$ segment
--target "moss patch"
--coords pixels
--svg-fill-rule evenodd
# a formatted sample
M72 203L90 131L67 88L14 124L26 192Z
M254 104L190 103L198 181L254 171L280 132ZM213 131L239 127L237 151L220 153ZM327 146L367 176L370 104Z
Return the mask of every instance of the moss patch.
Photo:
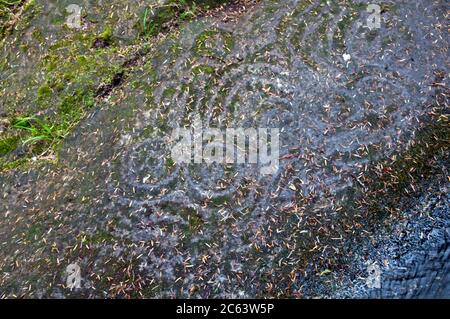
M230 1L228 0L171 0L164 4L146 8L143 14L141 25L142 35L149 37L155 36L162 32L169 30L171 26L175 26L180 24L184 21L193 19L200 14L208 10L219 6Z

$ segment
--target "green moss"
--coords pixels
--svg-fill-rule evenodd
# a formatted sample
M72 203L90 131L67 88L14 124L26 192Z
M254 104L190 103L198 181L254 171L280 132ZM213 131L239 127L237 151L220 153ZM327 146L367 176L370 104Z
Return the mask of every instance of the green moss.
M16 137L10 137L0 140L0 156L2 156L6 155L12 151L13 151L18 147L20 139L18 136L14 136Z
M8 1L4 1L0 2L0 16L5 15L7 11L11 9L12 7L20 5L20 3L23 1L19 0L12 0Z
M17 24L15 28L17 30L23 30L27 28L32 20L39 14L42 12L42 9L35 0L32 0L23 2L24 3L24 7L23 12L18 23Z
M199 65L201 66L197 66L192 69L192 73L195 75L204 74L213 74L215 73L215 69L213 67L206 65Z
M108 232L103 230L99 230L93 235L87 238L87 243L90 244L102 244L106 242L110 242L110 241L114 240L114 236L112 235Z
M113 30L111 26L106 26L102 33L99 35L99 39L101 39L105 41L110 41L112 38L113 34Z
M229 113L230 113L230 117L234 117L234 114L237 108L238 104L238 102L236 101L234 101L228 105Z
M92 44L95 39L110 40L113 35L113 29L109 25L98 35L91 31L73 31L66 37L58 41L49 47L46 55L36 67L36 74L44 75L43 79L39 76L40 85L36 85L38 76L30 80L30 85L36 87L36 98L33 102L37 111L52 109L48 118L39 118L40 124L28 127L8 127L8 136L19 135L24 142L29 141L22 158L10 163L5 163L6 159L2 159L1 169L14 168L29 162L32 157L45 153L47 149L52 154L57 155L58 146L63 138L72 130L94 104L97 90L99 86L111 83L112 78L121 70L123 61L118 58L116 63L112 61L114 57L123 56L126 52L122 51L118 54L118 48L110 47L99 50L92 49ZM31 19L39 12L39 5L34 1L28 1L23 9L24 18ZM2 145L3 152L10 152L13 146L18 147L20 143L8 145ZM34 29L32 34L35 39L43 38L39 29ZM7 67L8 60L1 61L1 68ZM18 117L26 118L29 114L17 114Z
M43 85L39 87L38 92L38 98L40 99L49 97L52 93L52 90L48 84L43 84Z
M203 228L204 224L204 223L203 219L199 216L195 214L191 214L188 219L189 219L189 231L192 232L197 233Z
M174 168L175 164L174 160L172 158L168 158L167 160L166 158L165 165L166 171L169 172Z
M169 127L167 121L163 116L159 116L157 122L157 126L159 130L163 132L167 132L169 131Z
M44 234L46 230L44 226L40 223L36 222L34 222L28 229L24 236L25 240L31 242L33 242L39 240Z
M168 6L164 7L158 8L156 14L150 18L151 11L147 8L144 14L142 26L142 31L143 35L150 37L156 36L164 30L164 25L172 20L175 20L178 14L178 9L174 6Z
M230 33L219 30L209 30L202 33L197 37L194 49L197 53L203 56L212 56L216 55L215 52L217 44L216 42L210 42L211 39L217 36L221 37L223 42L224 50L228 52L231 51L234 46L234 41L232 36Z
M150 8L146 8L143 14L142 21L140 25L142 29L142 35L149 37L153 37L166 30L166 26L180 24L184 21L190 20L196 17L199 12L209 10L229 1L230 0L169 0L166 4Z
M113 70L107 67L103 69L101 64L96 64L98 57L75 55L68 59L57 58L56 55L50 54L45 58L41 67L46 71L46 78L44 83L38 88L36 104L42 109L46 109L50 106L57 105L56 114L52 114L51 118L31 118L20 123L20 119L27 119L27 115L19 117L19 122L15 121L10 129L20 131L25 144L32 144L28 148L29 150L25 156L29 158L45 153L49 150L54 154L57 150L59 143L84 116L87 110L93 106L95 102L95 88L93 78L97 72L99 73L103 72L104 76L108 77ZM3 163L2 168L10 167L14 168L22 163L28 162L26 160L13 163L10 166ZM99 66L96 70L95 66Z
M341 50L345 49L346 46L345 41L345 35L347 30L356 18L355 13L356 12L353 12L343 17L338 23L338 29L336 33L334 35L334 44L336 48Z
M185 208L182 209L182 210L178 212L183 218L187 223L182 227L183 237L184 235L184 240L190 244L190 239L195 235L202 231L205 226L205 222L195 209Z
M32 33L32 37L36 40L40 42L44 42L45 40L44 36L42 34L41 30L37 28L35 29L34 29Z
M6 25L8 22L12 17L15 10L21 5L22 5L22 1L20 0L11 0L9 1L0 1L0 39L5 35L6 31Z
M89 90L78 89L62 97L61 102L58 107L60 114L65 116L70 115L75 121L81 118L84 111L92 107L95 103L94 95L93 91Z
M108 84L121 66L110 62L110 56L114 54L116 50L90 50L90 46L93 36L78 33L73 35L73 39L63 39L50 48L48 55L44 57L39 67L45 75L44 82L37 90L36 105L43 110L56 105L56 114L52 111L50 118L31 118L20 125L12 125L10 130L20 131L20 135L27 146L28 150L25 155L24 161L16 161L12 163L2 163L2 170L9 167L14 168L21 164L27 163L29 158L48 152L56 153L60 142L85 115L88 110L95 104L95 95L99 80ZM112 31L106 29L102 35L108 37ZM26 114L18 118L27 119ZM65 56L61 58L62 51Z
M172 87L168 87L170 88L166 88L163 93L163 98L166 99L171 99L174 95L176 92L176 88Z
M27 163L29 162L29 159L28 158L24 158L12 161L7 161L3 159L0 158L0 172L7 171L19 168L24 168Z
M228 196L220 196L222 197L217 197L212 199L211 202L213 206L218 207L223 207L221 206L225 205L230 202L230 197Z

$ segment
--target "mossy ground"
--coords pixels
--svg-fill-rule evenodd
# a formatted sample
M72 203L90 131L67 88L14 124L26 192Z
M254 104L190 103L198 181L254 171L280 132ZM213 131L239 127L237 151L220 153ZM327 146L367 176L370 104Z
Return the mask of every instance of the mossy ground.
M108 23L99 32L85 31L75 31L68 37L63 38L53 43L38 61L38 68L35 73L39 78L28 79L30 86L35 87L38 82L35 94L31 94L33 106L32 112L20 113L15 110L8 114L9 125L7 135L20 136L22 141L28 141L32 138L38 136L40 132L30 133L29 131L14 127L13 123L17 118L36 117L42 122L42 126L51 127L55 134L50 134L32 147L19 158L6 158L7 152L12 152L23 143L12 143L12 139L6 137L3 143L3 157L0 161L0 170L7 170L13 168L18 168L24 163L29 163L31 158L44 154L46 158L57 158L58 149L61 142L98 102L98 97L103 98L118 84L118 77L122 78L128 70L134 63L116 57L131 55L136 50L133 42L130 46L120 47L116 46L113 27ZM227 2L228 1L169 1L167 4L150 7L157 12L155 16L148 16L148 8L144 8L143 26L137 24L136 28L144 28L141 34L147 40L154 39L164 31L163 24L170 23L175 27L181 23ZM23 16L17 16L24 29L39 12L40 4L34 1L18 1L9 5L3 4L1 9L6 19L6 13L11 12L20 5L24 5ZM33 37L41 42L45 40L37 27L33 32ZM192 72L213 72L206 67L199 67ZM142 47L144 51L148 51L148 45L144 44L136 47ZM134 42L138 43L142 40L140 36ZM28 16L29 10L33 10L33 15ZM27 45L21 46L26 53ZM164 123L161 121L161 128L164 129ZM44 116L38 114L48 113ZM5 68L7 62L5 58Z
M140 24L144 36L150 37L155 36L164 31L169 30L171 26L176 26L186 21L192 20L200 14L204 13L209 10L220 6L231 1L227 0L169 0L160 5L156 5L145 10L143 18Z
M10 1L4 1L0 2L0 35L5 31L3 31L6 27L6 25L10 20L15 10L16 9L21 5L23 1L21 0L14 0Z

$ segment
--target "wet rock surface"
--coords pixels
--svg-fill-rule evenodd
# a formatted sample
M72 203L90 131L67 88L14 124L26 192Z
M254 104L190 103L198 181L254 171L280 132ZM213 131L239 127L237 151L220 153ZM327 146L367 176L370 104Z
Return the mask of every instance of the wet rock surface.
M448 298L449 294L450 269L449 257L450 249L449 240L450 230L448 216L449 205L448 182L442 178L426 183L427 194L413 198L408 198L407 208L403 210L398 221L389 229L385 232L374 236L355 249L358 253L352 262L351 276L345 275L348 283L341 289L334 293L332 297L345 298L353 297L364 298ZM377 266L379 279L378 286L368 290L367 285L370 275L367 269L373 265ZM349 278L359 278L354 281Z
M449 297L448 122L448 39L446 27L446 1L386 1L381 3L382 21L379 29L368 29L367 1L305 1L262 1L244 10L228 9L235 13L227 18L219 12L185 23L166 35L145 37L136 28L149 1L113 2L107 10L101 1L89 1L83 30L48 29L48 22L62 5L59 1L36 2L40 12L28 24L3 38L0 60L0 110L6 119L25 113L49 118L53 125L64 119L55 152L17 148L0 155L5 164L28 156L26 164L1 172L0 233L0 295L8 297L362 297ZM178 164L171 158L172 132L176 127L190 127L199 117L204 127L229 128L280 128L280 168L273 175L260 175L262 164ZM364 282L368 260L382 266L382 289L370 290ZM82 289L66 289L66 266L77 262L82 272ZM10 139L16 136L8 121L0 133ZM434 178L440 182L426 189L426 182Z

